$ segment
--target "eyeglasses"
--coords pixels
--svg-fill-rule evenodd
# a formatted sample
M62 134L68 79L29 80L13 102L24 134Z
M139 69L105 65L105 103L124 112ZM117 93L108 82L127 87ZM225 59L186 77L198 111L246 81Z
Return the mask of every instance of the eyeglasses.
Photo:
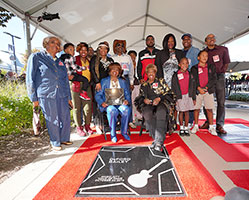
M215 36L211 36L206 38L207 40L216 39L216 37Z
M119 43L115 46L117 47L121 47L119 46L124 47L124 44L120 43Z

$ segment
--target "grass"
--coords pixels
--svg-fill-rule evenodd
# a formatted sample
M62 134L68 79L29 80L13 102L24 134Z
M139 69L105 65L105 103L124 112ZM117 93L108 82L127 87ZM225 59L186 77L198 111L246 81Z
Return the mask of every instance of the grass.
M15 83L13 82L7 81L5 82L1 82L0 85L0 136L5 135L7 135L15 133L19 133L23 130L32 126L32 104L29 99L27 95L26 88L25 84Z

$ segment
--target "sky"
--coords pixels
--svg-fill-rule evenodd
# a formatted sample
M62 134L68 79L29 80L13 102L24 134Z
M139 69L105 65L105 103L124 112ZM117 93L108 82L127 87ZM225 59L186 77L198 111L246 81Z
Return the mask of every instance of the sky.
M16 39L14 40L15 44L16 54L17 58L22 62L21 58L23 58L21 54L25 53L26 47L26 39L24 22L19 18L17 17L13 17L6 25L8 26L6 27L0 27L0 58L4 63L8 63L11 64L11 62L8 54L2 52L1 50L8 51L8 44L12 44L12 40L10 36L6 34L2 33L4 32L8 32L21 38L22 39ZM224 45L228 47L231 61L249 61L249 34L246 35L232 42ZM43 38L47 36L47 34L43 32L38 29L35 34L34 37L31 42L32 46L32 49L36 48L40 49L42 48L42 44ZM33 33L35 28L31 25L31 36Z
M8 26L6 27L0 27L0 59L4 62L1 64L7 64L5 63L11 64L11 62L8 54L1 51L1 50L8 51L8 44L12 44L12 37L2 32L8 32L12 34L13 35L20 37L22 39L14 39L16 56L22 63L22 54L24 54L26 49L27 49L26 40L25 26L23 21L19 18L17 17L13 17L6 25ZM47 34L43 32L38 29L35 34L34 37L31 42L32 48L32 49L37 48L41 49L42 48L42 44L43 38L47 36ZM35 29L35 27L31 25L31 35L32 35Z

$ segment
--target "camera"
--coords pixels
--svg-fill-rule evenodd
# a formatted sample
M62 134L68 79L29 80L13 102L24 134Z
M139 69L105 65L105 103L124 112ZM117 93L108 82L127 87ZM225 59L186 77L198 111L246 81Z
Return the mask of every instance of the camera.
M43 15L41 17L40 15L37 19L38 22L42 22L43 20L47 20L52 21L54 19L60 19L59 14L60 13L53 14L45 12L41 14Z

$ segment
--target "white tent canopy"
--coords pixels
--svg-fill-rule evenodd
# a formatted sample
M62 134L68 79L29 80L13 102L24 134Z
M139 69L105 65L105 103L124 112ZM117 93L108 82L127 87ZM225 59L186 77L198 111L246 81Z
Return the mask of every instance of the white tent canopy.
M37 23L37 17L42 15L43 12L53 13L59 13L60 19L56 19L52 21L42 21L39 27L51 34L59 36L62 40L76 44L82 41L84 41L96 48L99 42L104 41L108 41L112 50L113 39L125 39L127 42L128 49L133 49L139 51L145 47L144 38L150 34L155 37L157 47L161 49L163 37L168 33L173 33L177 39L177 47L182 48L180 36L184 33L191 33L193 37L193 45L202 48L204 45L204 39L207 34L212 33L216 34L217 44L223 44L243 35L249 31L249 21L248 17L249 13L249 0L196 0L176 0L172 1L168 0L69 0L1 0L0 6L4 7L23 19L30 18L31 23Z
M229 62L228 71L231 72L239 72L244 71L249 69L249 62L231 62L230 64Z

